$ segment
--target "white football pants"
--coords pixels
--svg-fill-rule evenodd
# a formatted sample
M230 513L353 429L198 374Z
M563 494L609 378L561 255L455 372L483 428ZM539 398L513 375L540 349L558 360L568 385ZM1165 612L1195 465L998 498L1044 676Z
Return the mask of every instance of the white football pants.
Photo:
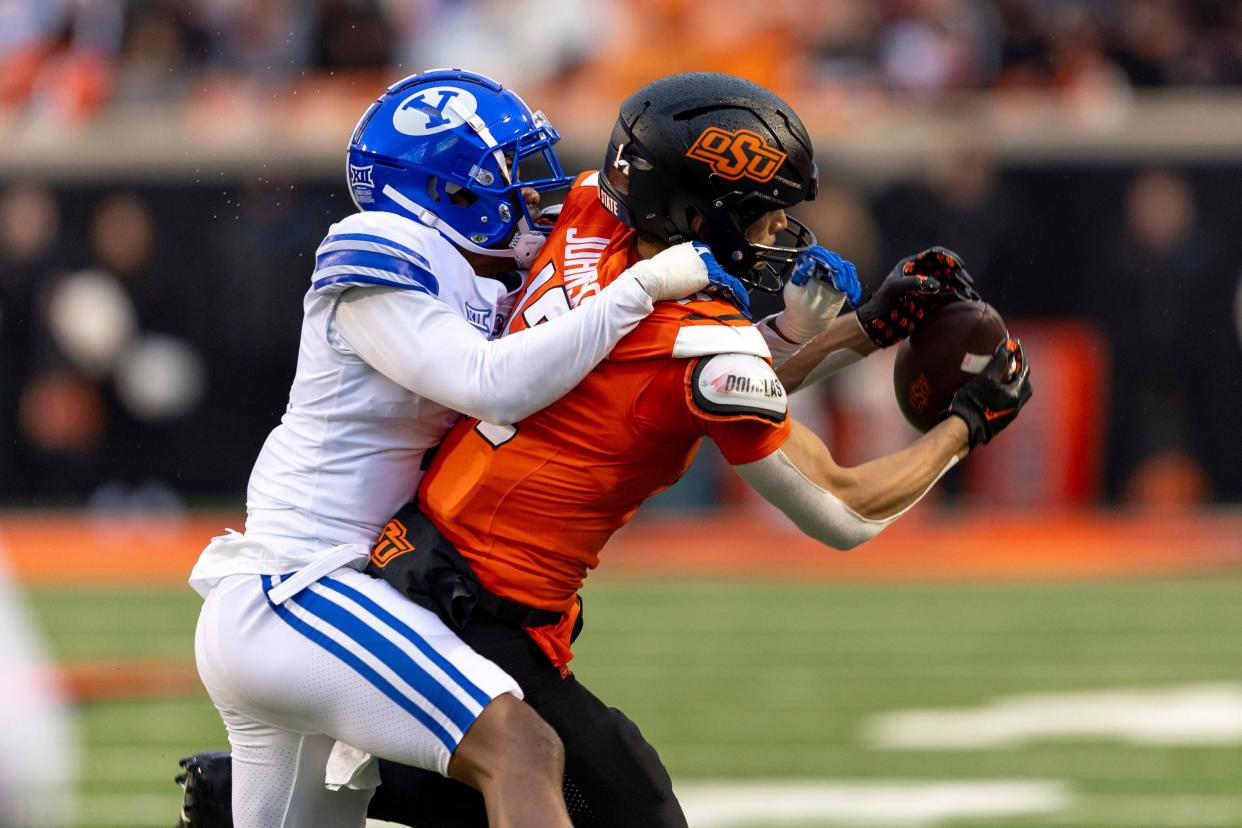
M233 817L236 828L362 828L372 789L325 788L325 771L335 739L384 759L444 773L461 738L492 698L508 692L521 699L521 690L509 675L462 642L435 614L409 601L384 581L342 567L277 606L266 593L281 582L281 576L237 575L223 579L206 597L196 632L196 656L200 676L226 725L233 754Z

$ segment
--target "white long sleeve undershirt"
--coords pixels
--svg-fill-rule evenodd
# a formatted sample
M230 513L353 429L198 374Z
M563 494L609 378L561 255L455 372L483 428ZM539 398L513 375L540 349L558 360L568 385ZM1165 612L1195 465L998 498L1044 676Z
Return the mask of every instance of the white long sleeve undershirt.
M759 330L771 353L773 367L779 367L803 348L805 343L792 342L784 336L776 326L776 321L779 317L780 313L767 316L754 326Z
M437 298L422 293L379 287L352 288L343 295L334 317L338 335L351 350L387 378L413 392L449 408L494 424L514 423L552 403L577 385L654 307L651 298L634 277L625 274L588 302L541 325L492 341Z

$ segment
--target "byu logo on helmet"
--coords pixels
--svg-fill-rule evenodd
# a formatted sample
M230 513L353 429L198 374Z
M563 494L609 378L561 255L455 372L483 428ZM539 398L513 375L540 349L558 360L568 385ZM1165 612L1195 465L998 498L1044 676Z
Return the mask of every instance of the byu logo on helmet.
M426 136L461 126L466 118L475 114L478 102L468 90L454 86L436 86L420 90L402 101L393 114L393 126L401 133L413 136Z

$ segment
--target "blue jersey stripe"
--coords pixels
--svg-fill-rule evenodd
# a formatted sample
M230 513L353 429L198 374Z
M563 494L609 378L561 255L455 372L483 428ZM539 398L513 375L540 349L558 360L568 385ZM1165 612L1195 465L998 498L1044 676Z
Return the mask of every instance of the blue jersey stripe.
M328 578L319 580L321 586L335 591L351 599L378 618L413 644L483 707L491 701L491 697L472 682L454 665L440 653L429 645L420 635L369 597L338 581Z
M291 627L348 665L386 696L416 719L425 727L452 753L456 749L457 741L442 725L359 658L330 637L298 618L286 608L269 602L269 606ZM270 579L263 575L265 592L270 588Z
M342 283L390 287L417 291L431 295L435 295L421 284L413 284L388 280L368 275L345 273L323 278L313 283L313 287L318 290L328 286Z
M410 248L384 237L370 234L356 233L329 235L321 242L321 246L331 243L343 241L358 241L369 242L386 246L392 249L397 250L413 258L417 264L430 270L430 265L425 257Z
M457 698L451 685L445 686L392 641L344 608L308 589L300 593L291 600L301 608L327 622L378 658L453 722L463 733L474 723L477 716Z
M438 294L439 290L438 280L428 269L393 255L376 251L354 250L335 250L319 255L316 260L316 272L331 267L358 267L388 272L403 277L413 283L421 284L434 294Z

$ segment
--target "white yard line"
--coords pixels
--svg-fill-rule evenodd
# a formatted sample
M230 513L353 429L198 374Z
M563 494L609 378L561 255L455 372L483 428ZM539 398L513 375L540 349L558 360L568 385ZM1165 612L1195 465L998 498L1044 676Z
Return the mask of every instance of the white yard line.
M1242 685L1231 683L1206 683L1157 688L1127 688L1090 692L1031 694L1004 697L973 709L938 709L897 711L873 718L866 727L866 739L875 746L892 749L991 749L1053 739L1113 739L1130 744L1154 746L1225 746L1242 744Z
M688 782L677 785L678 795L693 828L721 828L755 824L774 825L804 823L814 820L833 825L933 826L947 821L971 818L997 818L1052 814L1072 806L1072 796L1063 783L1043 780L943 781L882 780L872 781L793 781L751 782L733 780Z

